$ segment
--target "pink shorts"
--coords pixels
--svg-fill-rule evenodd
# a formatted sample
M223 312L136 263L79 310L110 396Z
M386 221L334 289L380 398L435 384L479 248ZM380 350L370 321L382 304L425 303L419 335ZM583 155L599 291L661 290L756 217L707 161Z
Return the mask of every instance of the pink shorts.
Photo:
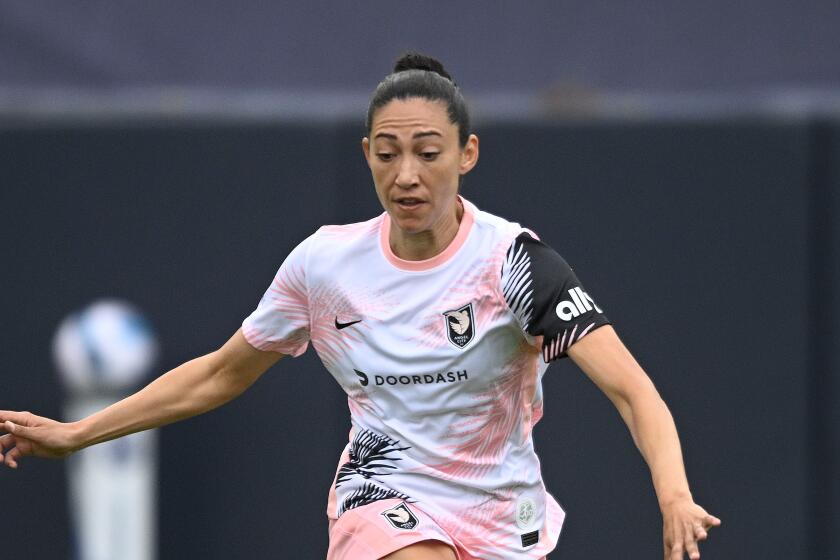
M337 520L331 520L329 528L329 548L326 560L378 560L387 555L413 544L428 540L436 540L449 545L455 552L458 560L477 560L467 553L457 540L450 536L430 517L414 505L398 499L389 499L374 502L351 510L345 513Z
M453 539L428 516L414 505L398 499L390 499L378 501L347 511L337 520L331 520L329 531L329 549L326 560L377 560L400 549L415 543L428 540L436 540L447 544L455 550L459 560L465 558L456 552L458 548Z

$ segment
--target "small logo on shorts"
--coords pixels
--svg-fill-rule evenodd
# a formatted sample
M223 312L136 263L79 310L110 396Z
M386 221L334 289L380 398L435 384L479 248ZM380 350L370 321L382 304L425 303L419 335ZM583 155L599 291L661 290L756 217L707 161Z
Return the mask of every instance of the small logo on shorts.
M395 528L408 530L413 529L419 524L419 520L408 507L406 503L404 502L395 507L387 510L381 513Z
M447 335L450 342L459 348L463 348L474 338L474 316L471 302L470 303L458 309L448 311L443 313L446 326Z

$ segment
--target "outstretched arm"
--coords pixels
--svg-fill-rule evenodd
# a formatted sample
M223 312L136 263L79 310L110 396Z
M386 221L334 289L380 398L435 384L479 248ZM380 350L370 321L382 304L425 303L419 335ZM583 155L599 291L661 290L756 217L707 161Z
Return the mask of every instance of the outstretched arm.
M26 412L0 411L0 427L8 433L0 437L0 462L11 468L17 468L19 459L28 455L51 458L59 458L88 446L140 431L158 427L209 411L235 398L256 381L264 372L281 358L282 354L255 350L238 330L220 349L185 363L161 376L136 393L78 422L62 423Z
M687 553L692 560L700 559L698 542L707 538L707 531L722 522L694 503L686 477L680 444L673 418L651 381L618 337L612 327L604 326L590 333L569 348L568 354L614 404L627 425L636 444L649 466L663 517L665 560L681 560Z

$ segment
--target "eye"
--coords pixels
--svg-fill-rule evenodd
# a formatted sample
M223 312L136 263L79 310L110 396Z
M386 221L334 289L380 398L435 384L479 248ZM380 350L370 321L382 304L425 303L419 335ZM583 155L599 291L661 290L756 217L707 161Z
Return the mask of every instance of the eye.
M439 154L439 152L433 151L425 151L420 153L420 157L425 160L428 161L434 161L437 157Z
M382 152L378 152L377 155L378 159L384 162L388 162L392 160L395 156L396 155L392 153Z

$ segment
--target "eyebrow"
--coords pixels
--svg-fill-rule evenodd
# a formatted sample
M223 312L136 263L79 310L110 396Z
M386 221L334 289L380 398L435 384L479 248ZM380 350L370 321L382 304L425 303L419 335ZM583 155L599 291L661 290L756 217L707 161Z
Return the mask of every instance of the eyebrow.
M422 131L414 134L412 137L414 139L431 136L436 136L441 137L443 135L436 131ZM374 138L383 138L397 141L397 136L393 134L381 132L376 134Z

